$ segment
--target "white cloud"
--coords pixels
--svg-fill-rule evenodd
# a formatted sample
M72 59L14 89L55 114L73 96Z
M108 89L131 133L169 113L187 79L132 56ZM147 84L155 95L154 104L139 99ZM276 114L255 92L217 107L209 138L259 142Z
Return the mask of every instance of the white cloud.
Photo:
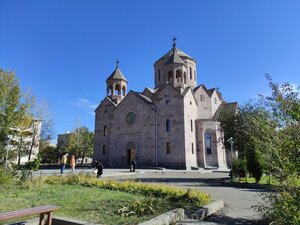
M97 104L92 102L87 99L83 98L79 98L74 101L72 101L60 100L60 102L68 105L74 107L83 108L88 109L88 113L94 116L95 115L93 111L97 108L98 105Z

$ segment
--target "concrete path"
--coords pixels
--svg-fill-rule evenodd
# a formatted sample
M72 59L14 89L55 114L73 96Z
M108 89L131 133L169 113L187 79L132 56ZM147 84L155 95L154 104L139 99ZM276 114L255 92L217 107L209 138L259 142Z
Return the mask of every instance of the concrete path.
M259 204L262 199L260 195L263 191L262 189L252 188L246 188L233 186L228 182L229 178L228 173L211 172L203 171L157 171L153 172L148 172L141 174L135 174L130 177L134 178L142 182L150 182L165 183L169 185L190 188L194 188L202 190L211 195L213 199L219 200L220 199L224 200L225 205L224 209L207 219L207 221L227 225L251 225L262 224L261 217L252 207Z
M264 190L255 188L249 188L233 186L228 182L229 178L228 173L222 172L215 172L204 170L196 171L174 170L149 170L145 169L130 173L128 169L104 169L103 178L121 179L119 180L128 179L135 179L142 182L149 182L164 183L169 185L187 188L194 188L202 190L211 195L213 199L219 200L220 199L224 200L225 205L224 209L207 219L207 221L227 225L253 225L262 224L260 215L254 211L252 207L259 204L262 199L260 195ZM35 173L35 176L42 176L54 174L59 174L59 170L43 170ZM78 169L75 173L84 172L91 173L93 169ZM70 173L70 170L66 169L66 173Z

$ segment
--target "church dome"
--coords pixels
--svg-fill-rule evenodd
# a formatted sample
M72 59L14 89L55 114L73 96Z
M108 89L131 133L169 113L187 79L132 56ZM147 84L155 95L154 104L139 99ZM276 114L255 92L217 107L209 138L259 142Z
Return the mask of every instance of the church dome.
M113 72L107 79L107 81L112 80L122 80L127 81L125 77L119 69L118 66L117 66L115 70Z
M195 61L193 58L179 49L175 47L175 50L179 56L179 57L184 58L188 58ZM155 64L159 61L164 60L170 57L171 55L172 57L173 52L173 48L171 49L164 55L155 62Z
M174 38L173 41L173 45L172 49L171 49L165 54L154 63L154 67L158 62L167 60L174 55L174 52L176 52L176 54L182 59L180 60L189 59L195 61L192 57L187 54L176 47L176 38Z

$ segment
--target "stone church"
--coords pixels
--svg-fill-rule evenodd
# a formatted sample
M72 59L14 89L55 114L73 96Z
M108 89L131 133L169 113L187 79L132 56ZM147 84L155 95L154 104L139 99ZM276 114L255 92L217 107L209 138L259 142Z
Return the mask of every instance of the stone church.
M221 94L217 88L208 89L202 84L197 87L197 65L194 59L176 47L175 39L173 42L173 48L154 63L154 70L155 88L146 87L142 92L131 91L127 92L127 80L120 70L117 62L116 68L106 80L106 96L95 111L96 115L95 122L94 159L99 160L107 167L126 167L133 158L139 167L160 167L180 169L215 168L227 168L228 155L226 152L222 133L220 132L218 119L226 109L235 110L237 103L225 103Z

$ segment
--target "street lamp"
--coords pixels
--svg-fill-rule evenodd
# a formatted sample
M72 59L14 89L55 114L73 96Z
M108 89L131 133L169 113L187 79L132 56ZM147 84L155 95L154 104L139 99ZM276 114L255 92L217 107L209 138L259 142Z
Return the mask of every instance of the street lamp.
M231 150L231 170L233 166L233 146L234 142L232 137L230 137L227 141L229 144L230 142Z

